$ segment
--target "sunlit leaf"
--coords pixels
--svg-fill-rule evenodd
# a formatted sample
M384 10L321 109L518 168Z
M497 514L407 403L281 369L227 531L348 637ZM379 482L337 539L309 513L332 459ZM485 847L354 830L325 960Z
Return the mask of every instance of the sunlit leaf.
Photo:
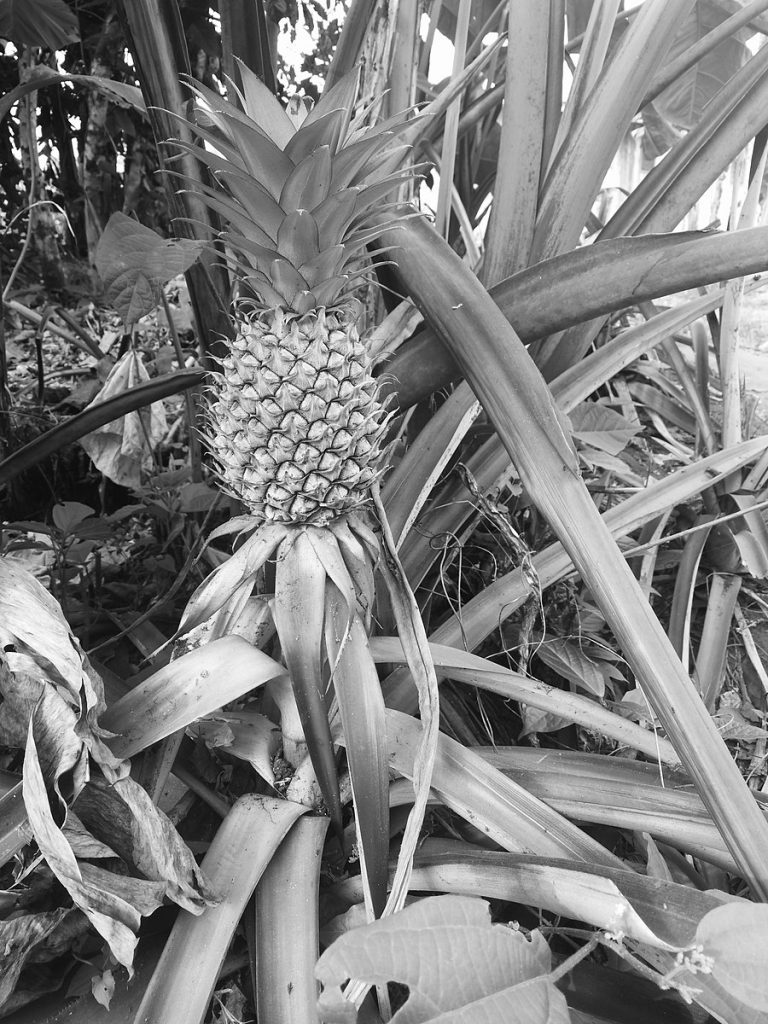
M666 119L678 128L688 130L697 123L705 106L750 56L746 43L752 33L748 29L743 29L720 43L658 96L654 102L657 109ZM681 21L665 59L668 64L728 17L727 9L712 0L699 0Z
M582 402L568 413L573 430L573 437L599 449L616 456L641 429L640 424L634 424L608 406L593 402Z
M0 0L0 37L10 40L16 44L57 50L80 39L77 14L62 0L34 0L34 4L26 0Z
M508 1024L564 1024L570 1019L565 999L548 977L551 969L550 953L542 934L535 930L527 939L522 932L490 922L489 907L485 901L459 896L430 897L388 918L344 934L320 957L315 972L325 989L318 1004L322 1021L330 1022L349 1021L348 1007L340 988L349 977L380 985L392 980L408 986L409 1000L392 1018L392 1024L419 1024L434 1020L450 1024L472 1021L490 1023L503 1020Z
M696 943L701 945L704 957L711 958L711 971L713 976L725 989L747 1005L761 1011L768 1011L768 908L765 904L747 905L739 903L726 905L711 911L700 921L696 934Z
M605 690L606 674L602 664L594 662L579 643L562 638L544 638L541 644L536 650L537 657L559 674L580 688L600 698L604 696Z

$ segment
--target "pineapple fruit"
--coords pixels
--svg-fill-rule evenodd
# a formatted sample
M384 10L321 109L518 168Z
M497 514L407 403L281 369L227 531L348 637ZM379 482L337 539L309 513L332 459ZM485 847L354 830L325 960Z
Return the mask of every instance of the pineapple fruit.
M365 245L374 236L365 227L366 214L382 203L403 178L398 169L407 148L397 141L401 118L372 128L352 120L351 110L358 77L352 74L327 94L298 128L258 80L243 69L245 89L241 96L245 113L204 87L197 86L197 120L191 127L206 148L192 150L208 167L215 182L202 197L226 224L220 236L237 276L241 296L234 304L235 337L221 367L209 413L208 439L224 488L243 501L255 519L268 522L326 525L364 505L382 463L382 439L387 420L358 330L359 305L349 294L366 272Z
M208 418L208 440L224 488L241 499L249 511L215 533L251 534L192 596L180 627L183 634L207 622L211 638L235 620L261 566L271 558L276 562L273 616L305 738L310 765L339 836L344 828L330 713L343 731L369 910L378 917L386 906L388 863L389 769L384 700L368 638L374 600L374 570L379 561L403 637L408 662L419 686L424 734L434 751L437 725L437 682L416 604L405 582L379 502L375 517L369 510L372 488L383 468L383 441L387 419L357 326L359 306L351 293L371 268L366 245L378 235L365 221L414 170L401 168L409 148L399 138L410 121L399 117L371 127L372 109L353 117L358 74L349 75L330 90L298 128L255 76L242 65L241 108L197 84L194 119L188 124L199 145L177 143L197 156L211 174L199 197L222 219L219 242L234 273L238 293L233 304L235 336L214 380ZM432 760L423 753L419 759L417 797L403 848L401 877L388 909L401 905L428 793ZM288 798L303 798L289 787Z
M357 334L355 307L349 303L300 313L289 308L239 313L232 351L223 360L220 385L210 411L209 445L215 455L224 487L241 499L256 517L273 522L325 525L365 504L380 467L386 417L377 396L377 385L370 373L366 351Z

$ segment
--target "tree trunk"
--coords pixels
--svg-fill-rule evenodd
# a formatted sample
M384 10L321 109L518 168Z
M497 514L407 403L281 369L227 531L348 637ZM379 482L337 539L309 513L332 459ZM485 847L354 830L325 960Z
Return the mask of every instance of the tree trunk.
M19 137L23 175L28 187L28 234L30 250L39 260L44 284L51 289L62 289L64 282L58 232L53 206L46 198L44 175L40 165L37 132L37 92L32 92L21 100L19 106ZM19 61L20 82L26 81L35 65L39 63L39 49L24 45Z
M82 181L85 198L85 214L86 232L89 262L93 263L96 245L111 214L119 208L119 180L117 175L115 147L108 130L109 101L105 94L92 88L88 94L88 113L82 157ZM118 21L110 14L106 18L97 47L91 62L90 73L100 77L112 79L121 43Z
M47 89L47 99L50 104L50 129L52 141L59 153L59 166L58 185L63 197L63 205L67 212L74 239L74 251L81 257L86 255L86 241L82 199L82 187L80 178L79 167L74 145L74 133L64 107L61 89ZM56 71L55 56L49 55L48 64Z

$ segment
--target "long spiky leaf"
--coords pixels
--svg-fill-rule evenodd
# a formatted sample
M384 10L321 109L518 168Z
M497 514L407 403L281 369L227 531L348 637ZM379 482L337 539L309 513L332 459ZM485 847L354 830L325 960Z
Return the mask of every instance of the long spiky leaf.
M294 694L318 781L335 828L340 832L342 825L342 811L332 737L328 721L322 659L326 574L305 531L297 529L282 545L277 559L274 607L274 618L293 685Z
M581 478L570 466L565 445L553 441L560 423L550 415L551 396L513 329L468 268L423 220L411 219L383 232L384 242L398 247L399 268L411 291L450 346L507 447L526 488L548 518L597 601L663 725L747 879L761 896L768 895L768 872L763 852L768 843L768 824L757 809L739 771L635 579L601 519ZM472 337L472 348L467 349L466 338Z

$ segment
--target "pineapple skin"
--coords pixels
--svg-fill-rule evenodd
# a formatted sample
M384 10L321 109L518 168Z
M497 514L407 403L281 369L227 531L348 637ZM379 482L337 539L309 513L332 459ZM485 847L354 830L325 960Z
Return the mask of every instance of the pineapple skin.
M210 408L208 442L225 489L241 500L257 520L272 523L324 526L359 509L369 499L371 486L382 468L384 434L388 418L370 370L369 358L357 330L358 311L354 302L347 301L328 308L318 307L302 314L281 308L267 310L240 305L235 318L236 336L224 360Z

